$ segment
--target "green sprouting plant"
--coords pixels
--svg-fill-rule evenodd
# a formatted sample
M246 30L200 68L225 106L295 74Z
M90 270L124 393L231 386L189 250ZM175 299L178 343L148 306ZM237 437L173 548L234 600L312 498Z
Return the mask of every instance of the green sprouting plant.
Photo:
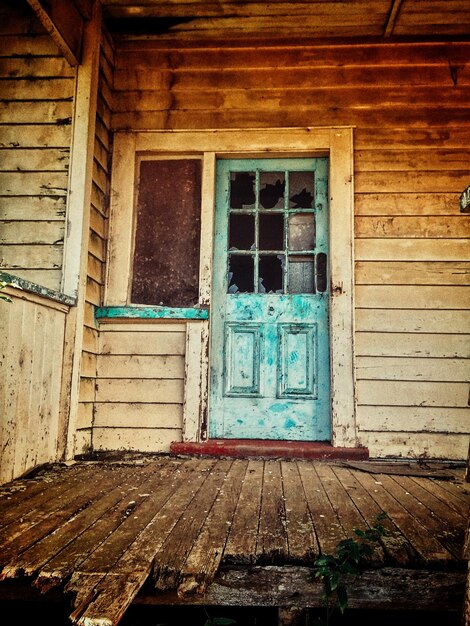
M204 626L229 626L237 623L236 620L230 618L218 617L209 617L206 622Z
M314 561L314 576L321 579L323 583L323 598L326 610L326 626L330 623L331 616L337 606L343 615L348 605L348 594L347 587L348 577L361 575L363 569L364 559L372 554L372 545L380 540L386 533L386 529L381 523L387 514L382 513L376 517L376 523L366 530L354 529L353 531L357 538L350 538L343 540L338 543L334 554L326 554L319 557Z
M207 618L203 626L231 626L238 623L237 621L231 618L223 617L212 617L209 613L205 604L203 607L206 618Z

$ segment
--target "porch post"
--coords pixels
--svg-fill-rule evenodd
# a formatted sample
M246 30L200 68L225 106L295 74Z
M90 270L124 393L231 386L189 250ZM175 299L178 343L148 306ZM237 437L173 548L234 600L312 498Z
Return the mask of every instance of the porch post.
M83 340L83 330L91 199L98 81L101 28L101 2L95 0L91 18L85 25L82 62L77 71L72 142L67 211L67 236L65 242L62 287L62 292L76 297L78 303L71 310L67 320L64 354L64 371L62 389L61 412L63 419L62 453L68 458L73 457L75 444L75 426L77 417L81 359Z

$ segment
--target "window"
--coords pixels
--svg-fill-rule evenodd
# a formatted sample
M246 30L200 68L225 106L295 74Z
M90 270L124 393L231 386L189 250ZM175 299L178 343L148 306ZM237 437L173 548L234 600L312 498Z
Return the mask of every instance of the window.
M189 307L198 304L199 288L200 223L201 203L201 159L140 159L138 165L138 181L136 199L136 218L130 300L134 304L157 305L179 307Z

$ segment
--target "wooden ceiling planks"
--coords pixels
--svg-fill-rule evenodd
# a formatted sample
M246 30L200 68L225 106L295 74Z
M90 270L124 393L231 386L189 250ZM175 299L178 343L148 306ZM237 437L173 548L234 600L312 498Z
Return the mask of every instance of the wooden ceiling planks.
M157 0L140 3L116 4L116 0L105 0L104 5L109 16L115 18L133 18L180 17L210 18L217 17L228 18L232 17L279 16L296 16L315 15L322 18L329 17L349 23L357 22L358 18L371 13L375 16L382 16L388 13L390 0L358 0L351 2L326 0L322 1L302 0L294 2L288 2L281 0L267 3L258 1L244 2L230 0L223 2L202 2L198 1L188 2L161 2Z
M193 40L200 39L272 37L279 39L291 37L320 39L329 38L364 38L401 36L412 37L468 36L470 32L470 5L464 0L423 0L417 3L412 0L304 0L295 1L275 0L268 2L224 0L204 2L200 0L103 0L104 14L110 28L124 38L155 35Z

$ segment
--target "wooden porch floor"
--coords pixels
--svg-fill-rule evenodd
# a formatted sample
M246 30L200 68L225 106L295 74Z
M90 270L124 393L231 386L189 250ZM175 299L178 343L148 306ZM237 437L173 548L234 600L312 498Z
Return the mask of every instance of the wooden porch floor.
M306 580L314 558L321 553L333 553L338 542L353 535L353 529L373 526L379 514L385 511L387 534L373 552L363 583L353 583L351 605L361 607L371 602L375 609L394 601L406 606L407 598L413 598L414 608L432 608L437 601L453 609L463 589L465 570L461 556L470 499L469 486L463 480L464 469L421 469L418 465L280 460L181 459L166 456L115 461L78 462L69 466L54 466L32 477L15 481L0 489L0 580L26 579L43 592L54 587L73 594L72 622L86 626L117 624L133 599L157 603L193 602L222 603L303 603L310 607L321 602L321 587ZM271 591L269 602L255 591L260 579ZM420 584L424 595L417 595L415 583Z

